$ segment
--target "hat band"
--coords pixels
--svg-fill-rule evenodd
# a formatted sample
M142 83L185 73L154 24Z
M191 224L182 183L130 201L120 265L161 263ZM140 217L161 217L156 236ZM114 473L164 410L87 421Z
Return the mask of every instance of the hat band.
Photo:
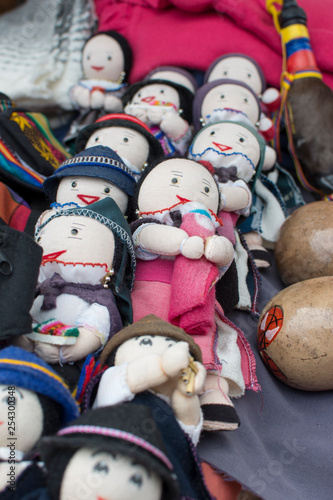
M111 158L103 156L75 156L67 160L61 164L57 171L61 171L70 165L75 164L83 164L83 165L92 163L97 164L104 164L115 167L122 170L132 177L133 173L125 164ZM91 166L90 164L86 166Z
M93 434L105 436L124 440L134 444L146 450L154 455L166 465L168 469L173 470L173 465L165 454L160 450L154 446L143 439L137 436L127 432L116 429L106 427L85 425L74 425L61 429L56 435L61 436L79 433L84 434Z
M62 378L43 367L35 363L19 360L12 359L8 358L8 359L5 358L0 360L0 368L3 368L2 364L11 365L17 365L20 367L25 366L41 372L44 373L50 377L54 379L61 384L64 388L68 389L68 386L63 382Z

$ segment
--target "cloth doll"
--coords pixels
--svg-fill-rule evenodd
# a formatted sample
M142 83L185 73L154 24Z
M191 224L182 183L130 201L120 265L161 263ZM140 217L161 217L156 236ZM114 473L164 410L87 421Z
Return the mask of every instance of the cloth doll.
M210 388L202 398L202 404L209 405L215 423L205 421L205 428L237 428L238 422L236 413L228 396L227 377L231 386L230 393L240 396L243 392L244 381L240 366L240 353L237 342L237 335L235 331L224 332L223 312L215 300L215 286L217 281L226 271L232 262L234 253L232 243L225 237L217 235L216 231L220 223L216 215L219 205L219 191L214 176L214 171L195 161L183 158L169 158L145 170L138 183L133 203L138 212L139 220L131 223L137 259L136 277L132 293L133 317L135 322L150 312L182 328L193 336L201 349L205 367L210 370L207 379L207 384ZM214 394L219 403L214 406L212 402ZM225 361L220 378L222 357ZM231 358L227 361L228 354L232 353Z
M190 90L194 95L198 87L198 84L194 76L190 72L183 68L176 66L159 66L150 71L143 80L150 80L161 79L170 81L184 86Z
M100 116L108 112L117 112L122 111L122 102L121 98L127 85L129 73L132 65L132 50L128 42L121 34L116 31L104 31L92 35L85 43L82 52L82 70L83 74L81 79L77 84L70 88L69 92L71 101L75 109L79 110L79 115L72 123L69 131L64 141L69 146L73 143L80 129L86 125L93 122Z
M88 206L106 197L110 197L116 202L122 213L126 212L129 197L133 195L136 182L132 171L124 163L117 153L108 147L99 145L98 146L90 147L79 153L72 158L62 163L55 173L44 181L43 186L44 191L47 197L53 202L51 206L56 207L60 205L71 204L78 206Z
M192 109L193 93L187 88L169 80L159 79L150 80L149 79L130 85L123 96L123 104L125 113L135 116L147 124L154 136L158 138L162 146L166 156L171 156L175 153L184 154L187 149L192 136Z
M122 404L114 407L109 406L88 411L62 429L54 436L46 437L41 440L41 454L48 470L48 483L51 500L83 499L88 500L180 500L178 482L161 435L154 422L152 413L147 406L137 405L133 412L133 405Z
M45 471L39 457L38 442L41 436L54 434L65 424L78 417L79 413L78 407L62 378L46 363L34 354L17 347L10 346L0 350L0 495L0 499L45 499L49 498L46 491L45 476Z
M269 117L278 109L280 102L280 95L279 90L273 87L267 87L265 77L261 67L255 59L245 54L239 53L228 53L214 60L205 72L204 79L204 83L208 83L222 78L226 78L239 81L244 83L251 87L260 100L261 104L262 112Z
M107 146L114 150L122 159L126 166L132 170L137 179L145 167L153 161L164 157L163 149L161 145L144 122L133 116L125 113L114 113L105 115L92 124L85 127L81 130L77 138L76 145L76 151L77 153L87 148L100 145Z
M94 408L114 406L128 401L134 414L137 406L142 404L151 409L155 424L161 433L165 444L167 454L174 467L174 471L179 481L181 498L190 498L194 500L211 498L203 482L201 468L194 448L199 441L203 418L198 395L202 392L206 372L202 364L201 350L191 336L187 335L183 330L151 314L133 323L116 334L107 344L101 354L101 372L90 385L90 394L87 393L87 399Z
M129 227L117 204L110 198L106 198L86 207L62 208L52 210L43 215L36 229L35 239L43 247L43 256L35 298L31 311L33 322L33 333L27 337L33 342L35 352L61 372L69 385L75 387L82 367L89 353L97 353L111 336L132 320L131 298L129 294L134 282L135 256Z
M271 140L274 136L274 128L272 120L266 117L262 117L260 100L254 90L248 85L242 81L225 78L214 80L201 86L196 92L193 103L193 124L197 132L202 126L220 121L237 121L253 127L260 132L267 141ZM275 152L272 147L271 153L273 156Z
M271 255L263 245L263 240L274 243L278 236L279 230L286 217L286 208L280 192L274 182L262 174L262 170L270 166L270 155L266 158L267 147L262 137L253 128L242 123L223 121L208 125L198 132L190 146L188 156L197 161L203 160L211 162L215 169L222 195L219 212L224 224L222 230L232 234L232 227L238 227L244 235L253 256L258 267L268 267L271 262ZM253 198L251 203L251 192Z

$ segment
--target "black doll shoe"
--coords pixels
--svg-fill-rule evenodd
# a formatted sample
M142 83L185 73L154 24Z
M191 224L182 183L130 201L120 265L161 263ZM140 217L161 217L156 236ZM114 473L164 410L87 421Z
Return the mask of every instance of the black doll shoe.
M229 431L236 430L240 424L240 420L234 406L227 405L221 404L205 404L201 406L203 414L204 423L203 424L203 430L211 431L215 431L224 430Z

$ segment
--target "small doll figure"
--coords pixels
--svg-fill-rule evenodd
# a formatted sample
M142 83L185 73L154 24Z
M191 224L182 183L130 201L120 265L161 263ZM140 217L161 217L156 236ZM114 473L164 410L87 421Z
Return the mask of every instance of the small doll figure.
M133 200L138 212L139 220L131 223L137 259L136 278L132 293L133 316L135 321L151 313L182 328L194 337L201 349L205 367L210 370L207 377L207 385L212 389L215 383L215 396L219 401L209 414L214 416L214 423L205 423L205 428L237 428L239 421L230 400L226 395L228 391L228 368L237 366L239 369L232 369L231 384L235 389L234 393L238 395L242 394L244 381L240 370L240 353L237 345L229 351L235 354L234 359L225 363L220 378L221 364L217 352L218 338L225 339L223 320L217 325L216 315L223 316L223 311L219 308L215 299L215 284L227 270L233 260L234 252L232 243L226 237L216 234L220 223L216 215L220 204L219 191L211 164L203 165L195 161L183 158L169 158L145 170L138 183L137 192ZM202 399L203 404L214 406L208 392ZM236 333L232 341L238 342ZM223 395L218 388L223 386Z
M129 86L123 96L123 101L124 111L128 114L135 116L147 124L154 136L158 138L162 146L166 156L171 156L176 153L185 154L192 136L192 109L193 93L187 88L169 80L159 79L141 81Z
M100 118L94 123L83 128L78 135L76 143L76 152L79 153L84 149L96 146L107 146L114 150L121 158L125 164L134 174L137 179L144 168L153 161L164 157L163 149L161 145L151 132L148 126L136 117L123 113L114 113L112 114L107 114Z
M221 193L221 204L219 210L219 216L223 221L222 231L228 231L232 235L231 227L239 227L245 238L258 267L269 267L272 258L263 245L263 238L270 242L275 242L280 228L286 218L286 209L279 191L275 184L261 173L272 167L270 153L270 149L265 143L262 137L253 128L241 123L224 121L211 124L201 129L195 137L189 149L188 157L198 161L210 161L214 167Z
M190 72L183 68L176 66L159 66L150 71L146 76L144 80L152 80L161 79L170 81L177 84L182 85L190 90L194 95L198 87L198 84L194 76Z
M54 434L64 425L79 416L78 406L64 382L51 367L36 355L20 348L11 346L0 350L0 498L9 499L48 499L44 466L40 461L38 442L41 436Z
M62 163L52 176L48 177L43 184L43 188L46 195L52 202L52 208L64 205L89 206L89 205L107 197L111 198L116 202L122 213L126 212L129 197L133 195L136 182L132 171L124 163L117 153L108 147L102 146L96 146L88 148Z
M178 482L161 436L155 425L153 428L154 416L147 406L137 405L134 412L132 405L122 404L115 407L98 408L87 412L60 430L55 436L46 437L41 440L41 450L48 472L48 483L51 500L81 499L92 500L180 500ZM152 425L147 432L145 423Z
M139 404L150 408L154 417L155 424L162 435L168 456L173 465L175 473L179 481L181 498L189 498L196 500L211 498L202 479L202 474L194 448L199 440L203 419L199 396L203 389L206 372L203 366L200 349L193 339L181 329L151 314L135 322L117 333L107 344L101 353L101 376L96 377L99 381L97 391L95 391L98 380L94 380L90 387L97 394L92 408L107 407L128 402L131 408L131 414L135 414ZM87 395L87 399L91 399L91 394Z
M36 230L35 240L43 247L43 256L35 299L31 311L33 322L33 333L26 336L33 341L35 352L61 372L68 384L75 386L86 358L89 354L98 352L111 336L132 320L130 293L134 280L135 256L129 227L117 204L110 198L106 198L86 207L59 208L42 215Z
M261 101L262 106L262 110L268 117L279 108L280 100L280 93L278 89L271 87L267 88L265 76L260 66L255 59L245 54L239 53L229 53L214 60L207 70L204 77L204 83L208 83L219 79L226 78L239 81L244 83L251 87Z
M274 129L273 122L265 116L264 120L261 113L261 106L259 98L251 87L241 81L229 79L214 80L201 86L196 93L193 102L193 123L197 132L202 126L222 121L235 121L243 123L254 128L260 132L267 141L271 140L274 136ZM272 148L272 154L276 153Z
M72 150L79 131L85 126L92 123L99 117L108 112L122 112L122 96L126 88L129 74L132 64L132 50L126 39L119 33L115 31L106 31L97 33L89 38L84 45L82 55L82 67L83 75L81 80L70 89L70 97L74 107L79 112L78 117L73 120L64 141L67 147Z

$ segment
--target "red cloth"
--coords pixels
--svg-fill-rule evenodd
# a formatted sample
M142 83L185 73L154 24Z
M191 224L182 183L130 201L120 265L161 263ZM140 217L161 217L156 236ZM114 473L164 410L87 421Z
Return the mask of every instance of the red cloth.
M134 62L130 76L130 83L143 79L149 71L160 65L176 65L187 68L205 71L216 58L231 52L240 52L253 57L261 67L269 85L279 88L282 65L282 52L280 38L273 24L272 16L266 11L265 0L95 0L96 13L99 19L99 31L113 29L119 31L129 42L134 52ZM329 56L333 42L333 11L331 7L331 0L322 0L318 3L311 0L298 0L298 4L305 10L308 20L307 24L311 42L318 66L323 74L324 82L333 88L333 59Z

